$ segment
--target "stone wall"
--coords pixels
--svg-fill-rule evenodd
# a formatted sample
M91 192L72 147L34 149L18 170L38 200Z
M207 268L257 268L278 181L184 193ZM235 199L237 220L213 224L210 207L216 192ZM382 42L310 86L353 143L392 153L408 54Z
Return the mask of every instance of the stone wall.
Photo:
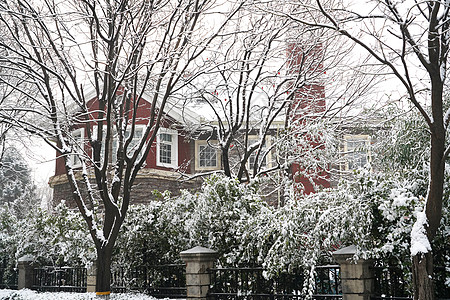
M194 180L184 181L181 180L178 175L168 174L163 174L160 172L146 172L142 174L139 174L132 189L131 203L136 204L140 204L148 202L148 201L158 199L158 197L154 192L155 190L159 192L170 191L173 196L180 195L180 190L184 189L191 190L199 190L203 181L199 178ZM50 181L50 185L53 189L53 205L60 204L61 200L65 200L69 207L74 207L76 206L72 198L72 192L69 184L64 174L64 177L57 178L53 177ZM81 189L82 196L86 196L86 189ZM84 187L83 182L79 186Z
M150 200L153 200L157 198L152 191L156 190L160 192L169 191L174 196L179 195L181 189L194 190L199 190L201 186L202 180L181 181L176 179L166 178L148 178L137 178L132 190L132 203L145 203Z

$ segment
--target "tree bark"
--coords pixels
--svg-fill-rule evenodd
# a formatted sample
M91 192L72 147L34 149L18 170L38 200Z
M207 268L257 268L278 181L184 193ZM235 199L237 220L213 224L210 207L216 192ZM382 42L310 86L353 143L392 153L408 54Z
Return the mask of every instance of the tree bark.
M111 290L111 263L112 249L109 247L103 247L97 250L97 265L96 286L96 290L97 296L101 296L103 298L109 299L109 295Z
M414 294L414 300L434 299L434 286L432 274L433 274L433 259L432 252L424 253L419 253L413 257L413 271L412 273L413 285L415 289Z

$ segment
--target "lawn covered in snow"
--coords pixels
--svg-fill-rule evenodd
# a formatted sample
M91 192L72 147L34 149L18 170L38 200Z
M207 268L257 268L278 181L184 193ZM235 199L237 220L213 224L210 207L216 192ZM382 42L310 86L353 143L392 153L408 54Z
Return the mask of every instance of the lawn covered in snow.
M95 293L75 293L61 292L53 293L47 292L43 293L30 290L26 289L17 291L17 290L0 289L0 300L87 300L96 299ZM122 293L118 294L111 294L110 300L153 300L157 298L155 298L144 294L130 293Z

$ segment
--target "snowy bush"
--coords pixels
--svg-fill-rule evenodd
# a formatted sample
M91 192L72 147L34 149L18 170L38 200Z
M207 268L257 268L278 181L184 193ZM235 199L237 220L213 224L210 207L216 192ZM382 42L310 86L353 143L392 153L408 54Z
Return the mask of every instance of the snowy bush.
M265 275L269 277L298 270L305 270L308 280L306 288L311 292L315 265L331 260L331 251L335 250L343 244L356 244L360 247L364 246L370 232L370 226L359 226L371 223L370 206L367 199L354 197L344 192L332 190L310 195L292 202L279 209L270 206L257 194L257 185L241 184L236 180L216 175L208 179L198 193L183 192L181 196L174 198L167 197L162 201L154 202L147 206L135 207L130 210L130 216L118 241L117 261L122 265L131 266L132 262L145 263L173 262L179 260L179 252L198 245L211 248L219 252L219 263L223 266L240 266L262 265L268 270Z
M149 205L135 206L130 209L129 216L117 243L118 247L116 257L121 264L131 262L130 257L138 264L155 264L172 263L180 260L179 253L191 247L200 245L214 249L218 251L222 264L227 265L250 263L251 257L243 254L242 237L248 229L251 219L265 211L271 210L255 191L253 185L241 185L239 181L215 175L207 179L200 192L194 193L183 191L179 197L171 198L167 195L163 200L151 202ZM129 251L121 251L125 249Z
M36 187L31 179L31 171L27 163L18 150L13 147L7 147L0 159L0 205L9 207L10 212L17 216L24 217L30 209L39 206L39 200L36 194Z
M64 203L60 203L52 212L40 209L30 212L23 218L18 218L6 207L0 208L0 233L1 237L0 241L0 255L9 260L9 265L12 266L16 264L18 258L24 255L32 255L40 265L55 265L88 266L94 261L95 257L90 236L87 232L84 222L78 212L68 209Z
M164 203L160 201L153 201L145 205L131 205L127 217L121 228L121 232L117 241L114 254L114 260L117 265L129 268L145 265L159 265L177 262L179 257L177 250L172 248L176 243L172 242L176 239L178 244L183 244L179 239L182 235L165 224L162 218L161 213Z
M296 197L280 208L270 207L257 193L257 183L241 184L236 180L216 175L207 179L199 192L193 193L184 190L180 196L172 198L167 194L159 201L153 201L148 204L131 206L117 242L113 259L116 266L131 269L144 265L150 266L181 262L179 255L181 251L200 245L219 251L219 264L223 266L248 266L261 265L265 267L267 277L302 270L305 276L305 292L311 294L313 290L314 266L332 262L331 253L338 248L352 244L357 246L357 257L376 258L382 266L397 265L406 273L410 272L410 261L411 229L417 214L423 209L423 180L407 180L402 176L387 176L361 170L355 177L353 182L342 182L337 189L331 189L305 196L295 193ZM40 210L32 212L23 219L16 217L5 208L0 211L0 256L11 254L11 266L21 255L30 254L43 264L88 265L96 260L91 239L78 212L70 210L62 203L52 213ZM449 199L450 191L446 189L441 230L433 245L437 265L450 265L450 230ZM449 285L450 279L441 279Z
M375 209L374 214L378 216L375 220L374 228L381 232L374 231L374 240L378 241L374 255L382 261L395 263L408 272L410 264L411 230L418 214L422 212L428 188L429 176L430 136L425 122L418 113L413 111L407 112L399 111L399 118L392 119L387 125L389 130L379 130L378 146L374 149L378 157L377 163L373 167L381 173L378 177L376 187L385 191L384 200L388 204ZM450 266L450 215L449 211L450 203L450 165L446 161L442 215L441 224L436 237L431 242L433 250L434 266ZM450 278L438 278L434 281L439 285L444 283L450 288ZM392 214L391 220L383 219L379 213ZM390 107L388 116L395 114ZM445 106L449 105L448 100ZM437 285L436 290L440 290Z
M371 232L365 245L364 255L376 260L377 265L381 267L394 266L400 268L409 289L411 289L411 231L419 214L423 212L426 193L426 180L418 176L417 180L413 180L410 172L407 177L399 175L393 176L388 176L384 173L375 174L362 171L357 176L356 181L346 187L349 193L357 195L369 204L372 221L368 226ZM450 256L449 199L450 192L448 189L444 199L443 216L441 222L441 226L433 243L434 262L436 266L450 266ZM450 176L446 174L446 183L450 182ZM437 284L442 284L443 280L436 280ZM446 287L450 286L449 280Z
M313 289L314 266L332 262L331 253L341 247L353 244L358 248L357 257L374 258L387 264L396 265L409 272L410 260L409 253L411 228L417 213L423 208L422 183L407 181L399 177L390 177L361 170L353 182L342 182L338 188L304 196L299 195L283 207L275 208L267 205L258 194L256 185L242 184L235 180L216 175L206 181L200 192L194 193L183 191L181 196L173 198L167 196L161 201L152 202L148 205L132 207L118 242L116 259L121 266L180 262L179 252L198 245L211 248L219 252L221 266L242 266L263 265L268 271L264 274L269 277L300 270L305 271L305 292L311 293ZM449 243L440 235L446 241L441 248L445 250ZM442 220L448 220L448 210Z

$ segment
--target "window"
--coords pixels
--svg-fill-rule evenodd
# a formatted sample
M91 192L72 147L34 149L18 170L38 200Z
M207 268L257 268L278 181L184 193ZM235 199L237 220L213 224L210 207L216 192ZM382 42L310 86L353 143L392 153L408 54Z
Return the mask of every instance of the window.
M165 128L160 128L157 137L157 165L165 167L178 167L178 131Z
M367 135L347 135L343 138L345 139L344 148L345 157L346 163L345 170L352 170L365 167L370 161L370 137Z
M200 145L199 148L199 166L202 167L217 167L217 154L215 149L208 145Z
M197 140L195 143L195 169L204 171L207 170L216 170L220 168L220 156L217 147L213 146L218 142L214 141L210 141L202 140Z
M261 148L261 152L258 156L258 163L263 169L267 167L271 159L271 152L267 153L265 157L267 146L270 146L270 138L271 137L267 136ZM253 168L256 162L256 159L259 148L252 152L248 159L248 164L249 172L251 173L253 172ZM259 142L259 138L256 136L249 136L248 139L248 147L258 142Z
M127 155L132 156L139 145L140 142L143 136L145 128L145 126L141 125L136 125L133 137L128 147ZM113 161L114 163L117 157L118 143L118 138L116 133L115 132L112 147ZM131 132L131 128L128 128L125 133L124 139L124 143L129 137ZM141 152L138 157L138 161L142 156L142 152Z
M84 152L84 130L85 129L82 128L72 131L72 153L74 153L70 155L70 160L72 167L77 168L82 166L81 162L80 157Z
M127 156L131 156L136 149L138 147L144 133L145 127L144 125L135 125L134 135L131 142L128 147ZM111 143L111 147L110 162L115 163L117 159L118 143L118 136L117 132L114 127L113 135L113 139ZM105 148L106 125L103 126L102 147L101 156L101 160L103 160ZM132 128L128 127L125 133L124 142L130 135L131 129ZM93 138L96 139L97 137L97 126L93 126ZM138 159L142 156L142 153L139 154Z

